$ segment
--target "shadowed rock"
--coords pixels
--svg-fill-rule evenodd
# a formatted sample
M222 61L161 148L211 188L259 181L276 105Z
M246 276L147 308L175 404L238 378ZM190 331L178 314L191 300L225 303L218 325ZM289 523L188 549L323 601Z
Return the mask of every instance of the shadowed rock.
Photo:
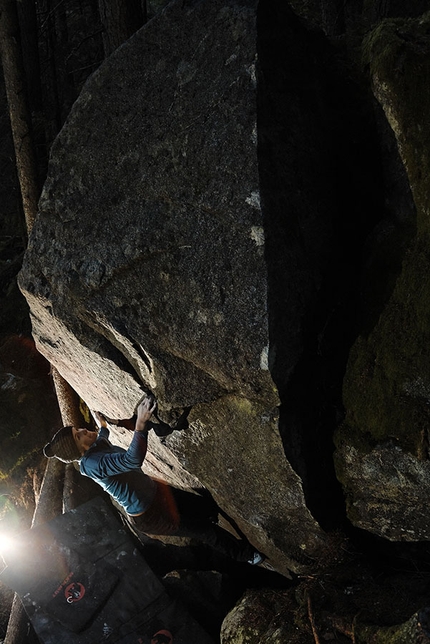
M395 541L417 541L430 539L430 523L428 513L430 382L428 366L430 341L429 188L430 164L428 111L430 107L430 94L428 81L430 70L429 15L416 20L389 20L382 23L366 39L364 48L373 82L373 90L395 135L400 156L408 179L416 210L413 235L409 231L409 246L403 254L400 270L391 294L374 326L361 334L352 349L344 385L344 398L348 414L337 435L336 461L338 476L343 484L347 499L349 517L355 525Z

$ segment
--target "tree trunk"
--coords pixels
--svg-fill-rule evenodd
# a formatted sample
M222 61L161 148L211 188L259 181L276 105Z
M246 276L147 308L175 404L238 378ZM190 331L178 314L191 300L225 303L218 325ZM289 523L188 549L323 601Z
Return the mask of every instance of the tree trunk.
M28 232L30 232L36 216L38 199L40 194L35 155L31 133L31 121L27 98L25 77L16 4L15 0L0 0L0 47L12 133L14 144L18 177L21 191L23 208Z
M69 500L73 495L73 479L65 478L65 464L55 458L48 461L32 523L32 528L49 521L65 511L73 508ZM33 630L29 619L23 607L19 596L15 594L13 602L4 644L31 644L38 641ZM82 418L79 408L79 399L76 393L61 376L55 368L53 368L53 377L62 419L63 425L80 425Z
M6 634L3 643L6 644L37 644L39 641L32 628L31 623L24 609L19 597L16 593L13 600L11 611Z
M42 111L42 95L40 65L38 43L38 28L36 12L36 6L34 0L17 0L18 19L20 30L21 48L26 80L26 86L31 113Z
M99 0L99 9L101 21L104 29L103 34L104 53L106 57L110 54L124 42L144 24L144 18L147 18L143 14L147 4L141 4L140 0Z
M0 0L0 47L17 167L27 231L30 235L36 216L40 188L32 134L31 117L28 100L17 8L15 0ZM63 510L64 480L65 469L64 464L56 459L50 459L47 464L32 522L32 527L42 524L61 514ZM19 596L15 595L13 602L4 644L32 644L38 641ZM61 414L64 425L80 425L82 417L79 408L79 397L53 367L53 377ZM31 46L29 33L26 45Z
M40 17L40 44L41 78L43 101L44 121L46 144L49 149L52 144L62 125L61 108L59 97L58 69L57 68L55 40L56 39L55 28L55 6L57 3L51 3L51 0L40 0L38 3L38 9Z

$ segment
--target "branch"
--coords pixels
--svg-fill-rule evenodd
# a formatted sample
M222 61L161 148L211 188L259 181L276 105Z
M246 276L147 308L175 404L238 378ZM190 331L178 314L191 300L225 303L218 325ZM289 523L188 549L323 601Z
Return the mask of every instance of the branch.
M313 636L314 636L315 644L321 644L319 636L317 630L315 622L314 617L311 600L310 593L307 593L307 604L309 621L311 625Z

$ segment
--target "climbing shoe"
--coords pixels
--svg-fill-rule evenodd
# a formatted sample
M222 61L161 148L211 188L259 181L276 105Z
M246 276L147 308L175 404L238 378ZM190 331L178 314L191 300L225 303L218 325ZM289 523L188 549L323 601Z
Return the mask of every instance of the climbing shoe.
M254 552L248 560L248 564L255 566L261 564L266 558L263 554L257 551L254 551Z
M173 426L173 429L177 431L181 431L188 428L189 426L188 420L188 416L191 410L191 406L186 408L185 408L183 412Z

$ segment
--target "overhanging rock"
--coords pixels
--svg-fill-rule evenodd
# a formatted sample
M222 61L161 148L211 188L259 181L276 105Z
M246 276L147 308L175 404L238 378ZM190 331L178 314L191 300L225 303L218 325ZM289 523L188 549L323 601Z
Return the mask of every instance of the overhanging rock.
M176 1L115 52L87 82L52 150L48 177L19 282L31 308L34 336L40 350L89 405L111 417L130 416L144 389L155 391L163 418L172 420L184 407L192 406L189 429L165 441L182 465L206 487L255 544L279 563L279 570L300 569L297 553L316 556L324 535L306 507L301 482L285 457L277 425L278 394L269 370L275 352L269 351L268 280L265 253L265 234L257 144L257 1L213 0L186 5ZM312 289L314 268L305 269L306 257L318 258L318 252L301 246L301 235L288 235L289 251L280 250L280 267L289 280L289 293L275 288L282 296L281 310L283 347L275 347L284 357L283 374L292 372L300 354L300 323ZM170 481L174 467L169 463L160 471ZM320 226L309 247L324 237Z

